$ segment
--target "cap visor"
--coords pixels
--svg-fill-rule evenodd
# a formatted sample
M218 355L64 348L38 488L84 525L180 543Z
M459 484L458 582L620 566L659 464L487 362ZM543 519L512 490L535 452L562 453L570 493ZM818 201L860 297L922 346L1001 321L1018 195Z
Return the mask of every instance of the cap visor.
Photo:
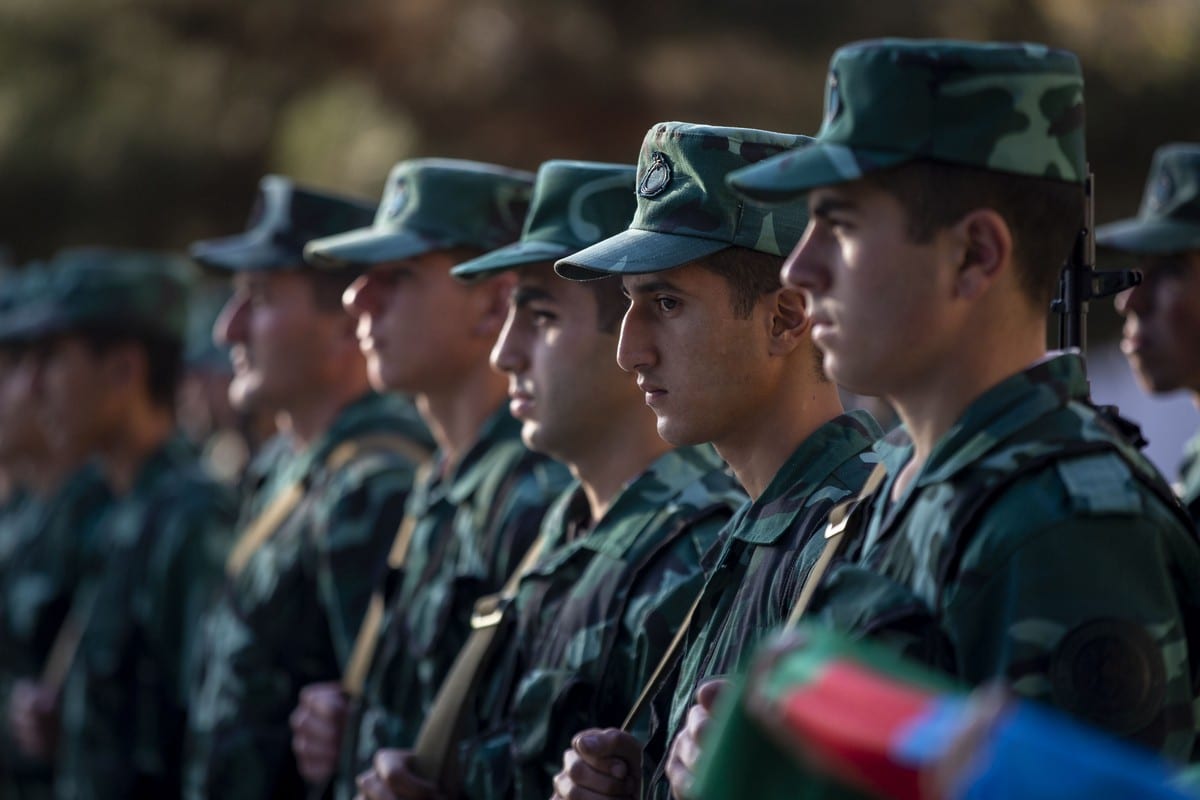
M1195 223L1164 218L1156 219L1144 219L1132 218L1099 226L1096 231L1097 244L1111 249L1135 254L1160 255L1176 253L1200 248L1200 223Z
M477 278L522 266L556 260L572 254L575 250L571 246L547 241L529 241L514 243L457 265L450 272L455 278L470 279Z
M191 258L206 268L229 271L252 271L303 267L303 259L300 253L281 246L258 234L246 233L232 236L195 242L188 248Z
M733 245L725 241L631 228L556 262L555 270L561 277L577 281L596 280L610 274L642 274L667 270L726 249Z
M314 266L322 268L337 268L352 264L373 264L410 258L428 252L449 247L453 244L440 242L410 231L379 231L373 228L364 228L311 241L305 246L304 253L305 260Z
M809 146L786 152L730 173L726 181L737 192L750 199L765 203L789 201L814 188L857 180L867 174L896 166L912 159L912 154L848 147L844 145L818 142Z

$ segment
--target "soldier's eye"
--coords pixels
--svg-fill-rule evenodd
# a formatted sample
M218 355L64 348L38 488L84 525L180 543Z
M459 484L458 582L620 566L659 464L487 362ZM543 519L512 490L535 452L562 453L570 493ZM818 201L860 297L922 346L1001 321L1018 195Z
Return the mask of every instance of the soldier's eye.
M655 298L655 302L661 311L669 312L678 307L678 301L674 298L664 296Z

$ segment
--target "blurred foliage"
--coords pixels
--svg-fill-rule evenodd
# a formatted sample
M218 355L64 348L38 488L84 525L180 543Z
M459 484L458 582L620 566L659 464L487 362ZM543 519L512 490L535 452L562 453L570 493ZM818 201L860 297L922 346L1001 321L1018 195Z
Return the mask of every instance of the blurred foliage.
M320 185L375 196L391 163L417 154L468 157L528 168L555 156L632 162L644 130L657 120L678 119L813 133L820 124L825 65L836 46L850 40L889 35L1032 40L1074 49L1084 62L1088 87L1089 149L1099 181L1099 220L1133 212L1153 148L1166 140L1200 139L1194 80L1200 73L1200 3L1195 0L748 0L656 0L249 0L3 0L0 9L0 235L19 261L44 256L61 246L89 242L180 248L191 240L241 228L259 175L277 171Z

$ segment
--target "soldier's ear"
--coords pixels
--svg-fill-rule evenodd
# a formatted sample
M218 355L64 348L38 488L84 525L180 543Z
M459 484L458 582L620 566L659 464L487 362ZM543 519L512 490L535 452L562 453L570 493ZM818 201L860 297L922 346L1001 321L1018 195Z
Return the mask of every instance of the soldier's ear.
M812 323L808 314L805 292L783 286L765 297L771 304L770 326L770 352L774 355L785 355L795 350L806 338Z
M471 289L477 293L480 310L474 329L476 334L493 342L497 339L508 316L509 299L516 284L517 277L514 272L508 271L474 284Z
M1013 247L1011 232L1007 223L1000 214L990 208L981 208L968 212L954 227L952 239L959 252L959 265L954 283L955 296L961 299L974 300L981 296L1006 270L1011 271Z

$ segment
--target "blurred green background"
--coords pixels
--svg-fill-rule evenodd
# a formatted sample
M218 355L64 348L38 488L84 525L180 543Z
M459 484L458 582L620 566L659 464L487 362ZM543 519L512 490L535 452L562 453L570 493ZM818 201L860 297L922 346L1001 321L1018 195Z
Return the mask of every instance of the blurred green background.
M887 35L1033 40L1070 48L1082 57L1087 79L1088 145L1098 180L1098 218L1104 220L1134 211L1152 149L1165 140L1200 139L1196 84L1200 71L1200 0L819 0L716 2L712 0L339 0L3 0L0 11L0 237L18 261L44 256L64 245L90 243L180 248L193 239L238 230L245 221L255 184L266 171L283 173L316 184L375 197L392 162L418 154L466 157L529 168L551 157L633 161L644 130L658 120L674 119L814 133L820 123L825 65L835 47L850 40Z

